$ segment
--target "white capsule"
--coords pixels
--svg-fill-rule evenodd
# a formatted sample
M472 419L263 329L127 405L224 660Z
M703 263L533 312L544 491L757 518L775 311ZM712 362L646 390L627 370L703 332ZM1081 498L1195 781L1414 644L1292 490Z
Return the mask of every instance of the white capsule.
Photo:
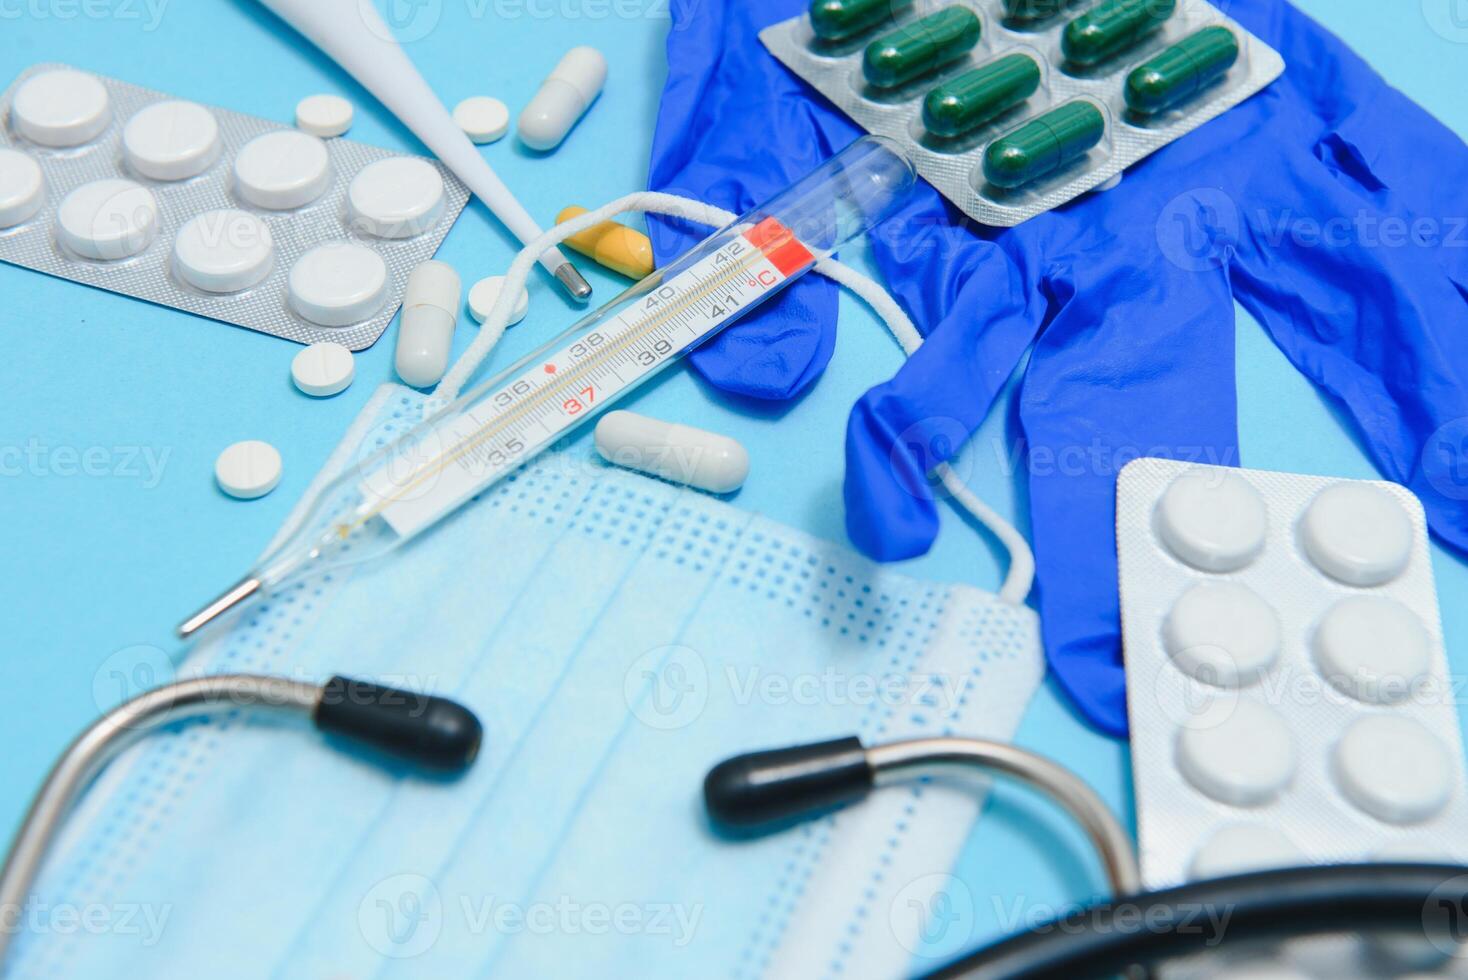
M591 46L579 46L570 50L555 67L519 117L518 130L521 140L530 148L542 151L554 149L561 142L599 94L606 80L607 64L601 52Z
M454 269L443 262L431 260L415 266L407 281L395 358L396 371L401 379L410 386L423 388L436 384L447 369L461 296L460 278Z
M609 412L599 420L595 430L595 447L608 462L713 493L729 493L739 488L747 477L751 463L746 449L735 439L697 428L666 422L627 411Z

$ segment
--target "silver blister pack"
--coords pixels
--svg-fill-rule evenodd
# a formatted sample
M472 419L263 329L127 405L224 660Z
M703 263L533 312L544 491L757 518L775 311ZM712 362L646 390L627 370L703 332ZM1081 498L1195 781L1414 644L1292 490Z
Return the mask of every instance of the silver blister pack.
M292 129L283 123L207 105L218 125L219 150L212 163L197 176L171 181L149 179L128 167L122 144L122 128L139 110L175 97L92 73L108 92L112 119L99 135L79 146L56 149L27 140L17 129L12 105L16 92L30 77L71 66L41 63L26 70L0 96L0 147L22 152L39 163L45 183L45 203L34 216L13 227L0 229L0 260L63 278L302 343L332 341L357 351L371 346L385 331L401 303L410 271L433 255L469 199L466 187L437 161L428 161L443 177L443 204L409 238L374 237L348 214L347 191L354 177L370 164L389 159L418 159L338 137L324 140L331 176L325 190L304 206L289 210L265 210L242 199L235 186L233 163L240 149L261 134ZM273 263L268 274L254 285L232 292L205 292L178 278L172 250L178 230L193 217L220 209L242 210L263 219L273 245ZM57 232L57 208L70 192L91 182L110 178L132 180L151 191L157 204L157 232L144 250L125 259L99 260L80 256L64 246ZM322 326L303 318L288 301L288 275L295 261L312 248L332 242L352 242L369 248L383 260L387 274L382 303L362 319L340 326Z
M826 42L817 37L806 14L764 28L759 37L774 56L868 132L900 141L923 177L973 219L990 226L1010 228L1111 181L1130 166L1257 93L1281 75L1285 66L1280 54L1204 0L1178 0L1175 11L1165 23L1128 50L1086 70L1067 64L1061 45L1066 24L1097 3L1074 3L1061 15L1028 25L1005 18L1004 0L919 0L894 20L843 42ZM1104 138L1084 156L1058 171L1017 189L1000 189L985 179L982 165L988 146L1051 110L1080 99L1096 104L1107 123ZM867 84L863 71L863 50L875 39L951 5L967 7L980 18L982 37L967 55L918 80L887 91ZM926 131L921 112L926 95L947 80L1016 52L1031 55L1041 69L1040 87L1029 99L961 137L942 139ZM1126 78L1137 66L1198 31L1215 25L1230 28L1239 43L1239 58L1221 79L1175 108L1144 118L1129 111L1124 96Z
M1150 889L1265 867L1399 860L1452 861L1468 857L1468 802L1456 699L1444 647L1424 513L1418 498L1397 484L1225 468L1149 458L1129 463L1118 479L1116 524L1123 639L1139 842L1144 882ZM1372 556L1394 549L1399 564L1372 566L1373 578L1354 579L1334 563L1339 555ZM1252 627L1255 610L1273 612L1274 634ZM1236 489L1240 506L1209 510ZM1246 540L1251 523L1257 542L1231 551L1228 542Z

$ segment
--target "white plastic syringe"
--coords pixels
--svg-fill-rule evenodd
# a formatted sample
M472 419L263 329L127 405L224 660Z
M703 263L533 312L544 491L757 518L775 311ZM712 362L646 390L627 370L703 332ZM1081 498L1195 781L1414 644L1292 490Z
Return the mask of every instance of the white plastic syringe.
M471 390L321 489L293 533L270 551L244 579L178 627L186 638L228 611L290 583L339 566L377 556L409 540L621 398L808 271L814 264L889 215L915 184L914 167L892 140L864 136L765 204L745 214L497 376Z

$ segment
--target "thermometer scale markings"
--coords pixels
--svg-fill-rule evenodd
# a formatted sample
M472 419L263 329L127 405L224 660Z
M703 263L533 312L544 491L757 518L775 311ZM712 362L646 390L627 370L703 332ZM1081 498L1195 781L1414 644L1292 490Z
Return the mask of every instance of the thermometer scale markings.
M385 491L364 481L362 489L378 502L363 519L379 513L398 534L411 535L487 487L494 479L535 455L607 401L641 381L808 267L815 258L781 223L768 218L635 301L634 305L573 341L478 403L436 433L448 448ZM492 413L482 418L475 414L487 408Z

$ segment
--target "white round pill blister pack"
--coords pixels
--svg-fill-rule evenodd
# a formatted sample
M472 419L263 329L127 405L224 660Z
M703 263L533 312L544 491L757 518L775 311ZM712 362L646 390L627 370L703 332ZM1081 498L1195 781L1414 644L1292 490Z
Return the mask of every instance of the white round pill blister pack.
M206 105L52 63L28 68L0 97L0 260L306 344L329 341L359 351L376 341L396 314L410 270L431 257L468 200L467 188L438 164L330 136L350 122L351 105L335 96L303 99L293 120L269 120ZM333 243L351 243L374 254L350 265L305 260L309 253Z
M1463 754L1420 503L1407 489L1390 483L1343 480L1145 459L1127 465L1117 483L1117 539L1123 635L1139 838L1145 884L1156 889L1227 872L1285 865L1361 861L1406 845L1444 860L1459 860L1468 848L1468 809Z

